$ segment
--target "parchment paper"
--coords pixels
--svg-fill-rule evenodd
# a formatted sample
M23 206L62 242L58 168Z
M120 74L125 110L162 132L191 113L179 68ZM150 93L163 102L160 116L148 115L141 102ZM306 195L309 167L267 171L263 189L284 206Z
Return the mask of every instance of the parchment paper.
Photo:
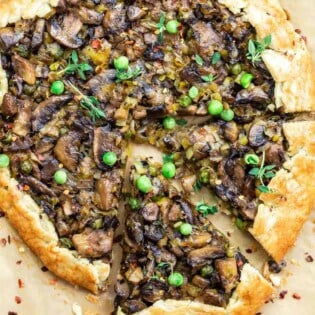
M0 315L6 315L10 312L15 312L19 315L97 315L109 315L109 308L106 294L96 297L81 289L75 288L58 279L52 273L42 271L40 262L23 243L15 232L9 225L5 218L0 218ZM315 315L315 262L307 262L305 258L309 255L315 258L315 210L304 227L295 246L286 257L288 265L284 272L273 279L275 283L281 283L279 291L283 290L288 291L284 299L279 299L279 293L274 298L272 302L267 303L260 312L264 315ZM301 29L308 39L309 46L313 52L313 57L315 62L315 0L282 0L283 6L288 10L296 28ZM252 264L261 270L267 256L249 236L245 237L236 230L225 215L217 215L213 217L214 224L226 232L230 232L234 243L241 244L243 252L250 249L254 252L245 254ZM291 296L295 294L301 298L296 299Z

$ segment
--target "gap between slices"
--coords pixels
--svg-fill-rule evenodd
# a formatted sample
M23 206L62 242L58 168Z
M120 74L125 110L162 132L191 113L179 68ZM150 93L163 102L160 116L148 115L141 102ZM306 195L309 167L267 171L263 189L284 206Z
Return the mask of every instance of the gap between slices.
M118 210L126 158L129 154L125 138L140 143L151 143L168 154L163 176L174 177L174 168L183 169L181 199L204 186L208 187L229 206L239 228L249 230L278 263L293 244L312 206L314 152L313 143L305 141L305 130L315 134L314 122L309 121L312 117L289 115L284 113L313 109L314 102L308 98L312 88L306 79L305 108L300 107L293 95L295 84L312 73L304 43L288 23L280 8L274 7L278 19L269 21L264 8L250 1L246 4L241 1L239 7L221 0L237 14L242 9L244 16L234 15L220 4L186 4L185 8L175 6L182 16L179 23L175 18L175 11L164 3L169 15L151 10L160 4L148 4L148 11L135 5L125 9L121 3L109 8L76 7L75 1L68 13L65 6L47 21L41 17L33 27L27 19L0 30L3 69L0 73L2 106L1 149L6 154L1 162L5 168L7 155L10 159L11 174L19 183L10 178L6 168L1 170L1 206L27 243L48 267L67 280L96 292L105 288L110 266L113 243L119 243L124 223L123 215ZM291 62L293 71L304 66L305 72L297 79L290 69L275 70L274 60L288 64L285 47L276 47L280 34L272 28L269 32L261 28L265 21L280 23L296 44ZM214 210L202 203L194 211L183 199L179 204L187 212L199 211L203 215ZM222 253L213 259L222 259L208 267L220 269L221 264L238 262ZM78 271L79 275L70 275L62 268L65 261ZM220 290L215 303L225 307L228 301ZM141 186L144 193L150 192L148 177L143 177ZM151 234L163 234L157 226L154 231L146 232L151 242L158 242ZM115 40L131 26L134 30L120 42ZM167 267L161 275L164 281L175 266ZM222 280L220 289L228 293L236 288L235 280L231 288L224 287ZM292 235L282 229L287 217ZM143 33L143 27L147 32L143 42L139 41L137 32ZM198 234L204 226L203 222L193 227ZM253 17L254 11L262 21L259 26ZM247 21L257 28L259 39ZM172 307L172 301L156 308ZM146 19L150 14L155 23L149 23ZM109 280L114 282L115 268ZM241 277L239 268L234 280ZM198 280L201 270L194 271ZM216 24L208 23L216 16ZM170 195L170 202L179 205ZM33 238L36 234L41 235L40 240ZM26 219L23 223L16 214ZM185 214L184 219L194 221ZM187 225L185 234L192 227ZM156 301L145 299L148 304ZM90 28L91 33L81 31ZM208 232L216 233L213 227ZM186 42L178 40L183 36Z

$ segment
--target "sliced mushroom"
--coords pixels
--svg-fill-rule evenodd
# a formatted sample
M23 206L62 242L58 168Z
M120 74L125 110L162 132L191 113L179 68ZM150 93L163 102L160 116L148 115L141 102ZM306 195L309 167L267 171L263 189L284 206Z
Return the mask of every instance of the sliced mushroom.
M137 284L141 282L143 280L144 276L143 272L141 268L142 267L136 266L138 267L134 267L131 265L129 269L126 271L125 275L128 281L133 284Z
M204 289L209 286L210 282L210 281L198 275L195 275L192 280L192 283L198 287L202 289Z
M105 152L111 151L115 153L119 156L121 155L121 150L118 146L120 145L122 138L122 136L116 131L110 130L110 128L108 127L100 127L95 129L94 134L93 149L94 159L96 163L97 166L101 169L105 170L107 169L106 165L102 162L102 157Z
M79 148L80 143L81 139L81 134L77 132L74 131L70 131L70 132L64 135L59 138L56 145L54 149L54 152L58 160L69 170L73 172L76 170L79 160L80 155Z
M206 264L210 259L214 259L224 257L226 252L224 248L225 247L219 246L208 245L204 247L199 249L194 249L188 254L187 263L193 267L200 267Z
M39 48L39 47L42 43L44 38L45 24L46 23L45 19L38 19L36 22L34 31L31 42L31 48L34 50Z
M53 190L39 180L31 176L27 176L22 178L22 182L26 184L31 187L32 190L38 193L46 195L53 197L56 197L56 195Z
M42 163L42 168L40 172L41 178L42 181L47 182L51 181L52 177L54 174L59 168L59 164L57 160L52 158L47 160Z
M129 5L127 11L127 16L130 21L134 21L139 19L147 13L141 8L137 6L131 5Z
M239 131L237 125L234 121L230 122L229 122L225 124L224 123L223 130L225 139L226 139L231 142L234 142L238 140L239 135Z
M197 179L196 175L189 175L181 178L181 183L183 188L186 193L190 193L194 191L194 184L196 183L196 179Z
M21 32L15 32L15 30L11 27L0 28L0 41L1 47L5 50L6 50L17 44L23 37L25 35Z
M235 100L237 104L245 104L252 103L267 104L271 102L271 100L269 96L261 87L258 86L251 89L244 89L237 93L236 98L236 100Z
M269 148L266 151L266 163L271 165L275 165L278 167L280 167L285 160L284 149L282 145L280 144L271 144Z
M34 85L36 81L36 73L34 64L33 64L28 60L16 54L12 58L12 63L15 73L19 75L26 83L30 85Z
M18 103L19 107L18 110L18 114L13 126L12 131L16 134L22 137L24 137L28 134L29 134L31 126L32 105L32 104L30 100L26 99L27 100L19 100Z
M106 32L117 35L124 31L125 30L127 26L126 15L126 11L123 4L120 3L113 7L108 10L107 11L104 17L103 22L103 27L105 28Z
M128 285L126 281L117 281L115 285L115 291L118 297L121 298L128 298L129 294L130 294L130 290Z
M133 300L128 300L123 303L122 306L123 311L127 313L128 314L132 314L138 312L139 312L144 309L147 308L147 305L143 302L141 300L135 299L131 299Z
M154 224L146 225L145 224L144 230L144 234L145 238L146 238L154 242L157 242L162 239L164 235L163 233L163 229L162 227L158 225L153 223Z
M149 202L141 209L141 213L145 220L151 222L155 221L158 219L159 213L159 208L157 204L153 202Z
M218 290L212 289L206 289L198 299L199 301L204 303L207 304L213 305L215 306L226 307L226 301L223 293L216 291Z
M248 137L249 145L253 147L259 147L265 144L267 140L266 141L265 130L265 126L257 123L252 125L249 131Z
M179 200L178 203L181 207L181 208L183 211L185 215L187 222L191 224L194 224L194 220L191 208L189 205L189 204L182 200Z
M52 119L53 114L57 112L60 108L66 104L72 99L72 95L63 95L59 96L53 96L40 103L33 112L32 119L33 120L32 125L33 131L38 131L43 128L48 121Z
M81 20L84 24L93 25L100 25L102 22L104 15L103 13L99 13L94 10L88 8L84 6L80 6L79 10L77 12Z
M128 235L131 239L135 240L137 244L142 244L144 240L143 227L143 220L140 215L141 214L136 213L133 213L127 218L126 223L126 224Z
M166 283L156 279L152 279L147 282L143 285L140 287L141 296L144 300L150 303L153 303L159 300L162 300L166 293L168 289L168 285Z
M74 246L78 252L82 257L97 258L101 257L110 252L111 252L113 244L113 238L114 234L112 229L107 231L99 230L94 230L87 229L82 233L73 235L72 239Z
M1 107L1 111L4 115L9 116L14 116L18 111L18 107L16 97L9 93L5 93L3 99Z
M59 43L69 48L75 49L80 47L83 43L82 39L78 37L78 33L79 33L83 25L79 17L72 13L70 13L65 15L61 15L52 17L47 26L49 34Z
M113 170L110 172L108 172L96 182L96 193L97 193L100 200L100 208L105 211L118 207L119 200L116 196L116 193L118 193L121 181L120 175L118 170Z
M215 267L218 272L220 276L221 282L226 293L231 293L231 292L236 286L239 279L238 270L235 258L228 258L224 259L219 259L215 260Z
M182 215L181 207L177 204L173 204L168 213L168 220L169 220L173 222L179 221L181 219Z

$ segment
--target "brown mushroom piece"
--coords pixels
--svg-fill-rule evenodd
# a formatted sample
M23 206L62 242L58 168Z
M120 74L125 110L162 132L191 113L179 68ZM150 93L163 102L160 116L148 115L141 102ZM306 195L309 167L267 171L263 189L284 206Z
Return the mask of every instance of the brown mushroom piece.
M82 39L78 37L78 33L79 33L83 25L79 17L73 13L70 13L65 15L57 15L53 16L47 24L47 28L50 35L54 39L59 43L69 48L75 49L80 47L83 43Z
M239 131L237 125L234 121L232 121L224 124L223 129L224 138L233 143L234 142L238 140L239 135Z
M41 194L47 195L51 197L56 197L56 196L55 192L46 185L39 180L34 177L30 176L26 176L28 177L24 177L21 179L23 183L27 185L35 192Z
M122 136L119 132L111 130L109 126L99 127L94 130L94 134L93 149L94 159L98 167L103 170L107 170L109 168L103 163L102 158L103 154L110 151L115 153L119 157L121 154L121 150L119 146L122 140Z
M225 256L225 250L223 246L220 246L208 245L199 249L195 249L189 252L187 260L188 264L192 266L193 267L201 267L207 263L212 259L220 258Z
M145 220L151 222L156 221L158 218L159 212L159 208L157 204L153 202L149 202L142 208L140 212Z
M115 285L115 291L118 297L121 298L128 298L129 294L130 294L130 290L128 285L126 281L117 281Z
M60 96L52 96L47 99L39 104L33 112L32 117L32 127L34 132L38 131L43 128L48 121L52 119L53 115L63 106L69 102L72 98L72 95L62 95Z
M115 194L119 192L119 188L121 183L121 180L120 175L118 170L113 170L109 172L106 172L96 183L96 194L97 194L100 201L100 205L99 205L102 210L107 211L114 208L117 208L118 206L119 201Z
M7 116L14 116L18 111L18 107L16 97L10 93L5 93L3 99L1 107L1 113Z
M127 11L127 16L130 21L135 21L139 19L145 15L146 13L143 9L137 6L131 5L129 5Z
M74 131L70 131L70 132L64 135L59 138L54 149L54 153L57 158L64 166L65 167L72 172L76 170L79 160L80 154L79 150L79 146L81 141L81 137L80 133Z
M246 104L250 103L267 104L271 102L271 100L269 96L261 87L257 86L251 89L244 89L238 92L235 100L237 105L238 104Z
M78 252L82 257L94 258L98 258L103 256L108 253L112 250L113 242L113 238L114 234L112 228L107 231L101 230L93 230L87 229L82 233L73 235L72 240L74 246Z
M107 33L112 33L110 34L118 35L125 30L127 26L126 15L126 11L123 4L120 3L115 6L107 10L103 20L103 26L105 29Z
M142 244L144 240L143 225L143 220L140 215L141 214L135 213L131 213L131 215L127 218L126 223L126 224L128 235L131 239L136 240L134 241L138 244Z
M15 73L21 77L26 83L30 85L34 85L36 81L36 73L34 64L33 64L28 60L16 54L17 55L13 55L12 59L12 63Z
M200 296L198 299L198 301L208 304L221 307L226 307L226 303L227 304L223 293L219 292L215 289L206 289Z
M36 22L35 27L32 38L31 43L31 48L34 50L39 48L39 47L42 43L44 38L45 24L46 23L45 19L38 19Z
M11 27L0 28L0 46L5 50L6 50L14 46L15 45L23 38L24 34L21 32L17 32Z
M241 164L236 161L232 159L227 159L227 160L224 165L224 168L227 175L231 178L233 182L240 191L241 191L244 185L244 181L245 177L246 174L244 169Z
M14 124L12 130L14 133L22 137L24 137L28 134L30 133L31 124L32 106L32 102L28 99L24 99L26 100L18 100L18 107L19 105L17 117L14 122Z
M212 27L210 23L207 23L202 21L198 21L198 22L192 25L193 36L194 38L192 43L196 48L201 56L202 57L207 58L208 56L213 54L215 50L219 51L220 50L224 47L223 42L221 37Z
M159 300L163 299L168 289L168 285L164 282L161 281L157 279L152 279L147 282L141 286L140 290L142 299L146 301L146 302L153 303Z
M275 165L278 167L280 167L285 160L284 149L282 145L280 144L271 144L269 148L266 151L266 164Z
M238 270L235 258L228 258L224 259L219 259L215 260L215 268L218 272L220 276L221 282L225 291L225 293L231 293L231 291L235 288L237 284L239 279Z
M187 222L191 224L194 224L194 219L191 207L190 208L189 204L182 200L178 200L177 202L180 206L182 210L185 215Z
M41 180L45 182L49 182L52 178L54 174L59 168L59 163L56 159L52 158L45 160L42 164L42 169L40 170Z
M256 123L252 125L249 131L248 136L249 145L253 147L259 147L265 144L267 140L265 134L265 126L261 124L257 123Z
M132 314L140 311L148 307L147 306L143 301L136 299L131 299L133 300L128 300L123 303L122 306L123 311L127 313L128 314Z
M88 8L84 6L82 6L77 10L78 15L83 23L89 25L100 25L102 22L104 15L103 13L98 13L98 12Z

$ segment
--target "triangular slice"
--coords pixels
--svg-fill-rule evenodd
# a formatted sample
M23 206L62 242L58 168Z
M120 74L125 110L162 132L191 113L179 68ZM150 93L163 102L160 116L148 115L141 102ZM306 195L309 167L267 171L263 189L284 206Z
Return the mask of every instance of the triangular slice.
M271 284L266 280L248 263L246 259L219 230L214 227L209 219L209 214L218 210L205 204L196 208L184 199L181 185L176 181L165 179L158 164L148 159L137 161L131 172L131 190L123 244L124 255L122 261L121 270L117 280L116 289L117 296L116 301L120 308L122 314L159 314L163 312L167 314L224 314L254 314L261 305L266 301L273 291Z

